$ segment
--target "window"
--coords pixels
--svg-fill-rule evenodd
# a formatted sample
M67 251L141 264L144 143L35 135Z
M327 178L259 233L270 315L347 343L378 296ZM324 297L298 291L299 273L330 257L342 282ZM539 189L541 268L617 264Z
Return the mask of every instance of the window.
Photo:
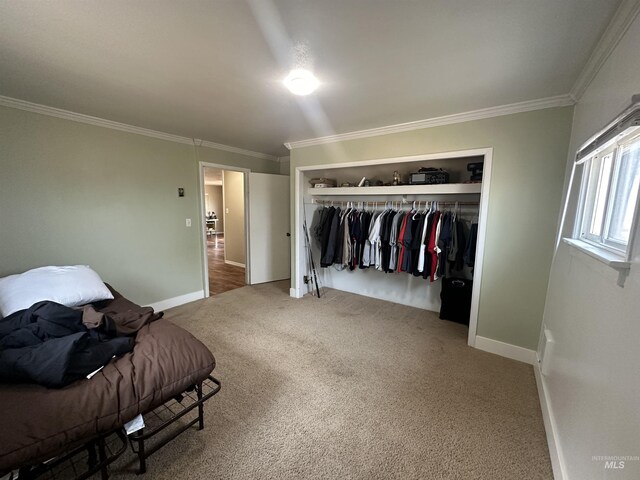
M633 237L640 182L640 128L631 128L601 147L584 162L582 193L582 213L579 219L577 232L579 239L612 252L628 259L630 255L630 247Z

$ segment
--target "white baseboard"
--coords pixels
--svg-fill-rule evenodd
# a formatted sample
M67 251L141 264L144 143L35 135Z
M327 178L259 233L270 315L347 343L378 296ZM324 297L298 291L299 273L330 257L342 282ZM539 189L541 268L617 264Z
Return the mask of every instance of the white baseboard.
M201 290L189 293L150 304L148 306L152 307L156 312L162 311L171 308L204 298L205 298L205 294L204 290Z
M299 290L299 289L294 288L290 288L290 297L295 298L302 298L302 296L303 296Z
M480 336L476 336L475 341L475 348L502 356L508 358L530 364L537 364L537 355L535 351L521 347Z
M539 397L540 403L552 467L555 480L567 480L566 470L557 434L557 428L554 415L552 411L550 402L544 384L544 377L541 372L539 364L537 363L533 366Z
M231 265L240 267L245 268L245 264L225 259L225 263Z

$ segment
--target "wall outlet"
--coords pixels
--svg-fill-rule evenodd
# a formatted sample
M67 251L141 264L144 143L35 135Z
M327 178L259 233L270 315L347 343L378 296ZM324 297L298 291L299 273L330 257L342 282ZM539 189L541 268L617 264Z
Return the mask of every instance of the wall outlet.
M225 213L228 214L229 214L229 208L225 208Z
M190 227L192 226L192 222L190 218L187 218L186 221L186 227Z

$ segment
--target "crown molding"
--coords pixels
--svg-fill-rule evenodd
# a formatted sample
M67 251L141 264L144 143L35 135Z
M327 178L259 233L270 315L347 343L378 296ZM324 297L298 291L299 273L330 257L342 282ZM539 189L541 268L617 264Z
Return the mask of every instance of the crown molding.
M204 147L221 150L253 157L263 159L269 160L277 162L279 158L276 156L244 149L223 144L221 144L204 140L201 145Z
M415 121L375 128L339 134L292 142L288 142L284 144L289 150L310 146L384 135L465 122L549 108L571 106L576 102L567 94L556 96L493 107Z
M53 107L47 106L5 96L0 96L0 106L17 109L92 125L160 139L177 143L200 146L240 154L251 157L276 161L278 160L276 156L203 140L196 140L191 138L157 131L100 118Z
M595 47L573 86L569 94L575 102L578 102L588 87L618 44L632 23L640 12L640 0L623 0L613 16L610 22Z

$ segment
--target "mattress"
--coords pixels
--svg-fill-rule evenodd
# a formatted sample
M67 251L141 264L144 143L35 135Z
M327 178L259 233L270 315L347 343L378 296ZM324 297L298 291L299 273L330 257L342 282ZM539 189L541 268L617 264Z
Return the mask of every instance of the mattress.
M90 379L82 379L60 389L52 389L32 384L0 384L0 474L24 465L33 464L46 460L71 447L81 444L98 435L120 427L138 415L148 412L191 386L204 380L215 368L215 359L207 347L185 330L153 313L150 309L138 306L112 290L115 298L109 302L95 305L96 309L108 313L127 313L130 319L148 317L148 322L138 330L133 351L113 360Z

